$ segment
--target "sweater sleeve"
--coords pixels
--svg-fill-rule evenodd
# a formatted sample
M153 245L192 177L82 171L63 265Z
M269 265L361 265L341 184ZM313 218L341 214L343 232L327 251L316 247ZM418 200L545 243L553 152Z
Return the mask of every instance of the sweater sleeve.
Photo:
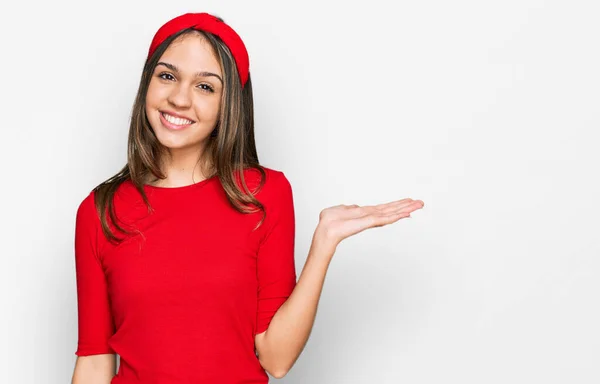
M267 176L272 176L270 192L268 196L268 201L264 202L267 215L265 222L265 234L259 247L257 263L258 291L257 322L256 334L266 331L274 315L291 294L296 284L296 276L294 256L295 222L293 198L291 185L283 173L279 172Z
M93 191L79 206L76 217L75 234L75 257L78 313L78 345L75 354L81 356L100 354L115 353L108 345L108 340L114 332L114 328L110 308L105 275L98 257L98 244L100 225L94 201Z

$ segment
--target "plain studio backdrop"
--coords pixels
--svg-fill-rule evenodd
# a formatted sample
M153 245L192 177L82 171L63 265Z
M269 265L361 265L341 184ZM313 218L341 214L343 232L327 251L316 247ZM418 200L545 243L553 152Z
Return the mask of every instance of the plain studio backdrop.
M2 49L1 214L1 374L3 383L69 383L73 371L77 338L76 292L73 243L76 208L91 189L125 165L129 117L148 46L158 26L180 13L208 11L222 17L240 33L250 52L255 101L257 146L262 165L284 171L293 186L297 219L296 265L300 274L321 209L341 203L367 205L409 197L425 201L424 209L393 225L366 231L342 242L328 272L314 328L304 352L282 383L461 383L600 383L599 235L600 57L598 46L600 7L596 1L387 1L339 2L305 1L300 2L202 1L11 2L0 11Z

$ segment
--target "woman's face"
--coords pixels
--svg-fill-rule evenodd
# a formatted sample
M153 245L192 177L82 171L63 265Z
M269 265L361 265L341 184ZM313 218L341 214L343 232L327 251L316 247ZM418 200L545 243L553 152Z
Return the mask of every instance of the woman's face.
M160 143L170 149L203 149L218 120L222 91L223 93L222 73L219 62L209 42L199 35L195 34L187 34L177 39L171 44L160 58L152 76L147 93L145 106L148 119Z

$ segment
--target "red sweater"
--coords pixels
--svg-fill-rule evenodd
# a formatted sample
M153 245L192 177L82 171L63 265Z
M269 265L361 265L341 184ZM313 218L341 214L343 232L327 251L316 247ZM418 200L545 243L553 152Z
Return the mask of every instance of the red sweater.
M255 353L254 336L266 330L274 314L290 295L296 284L294 253L295 220L291 185L283 173L266 168L267 176L266 183L256 197L265 207L267 215L262 225L253 232L263 213L241 214L231 206L217 176L189 186L174 188L144 186L154 211L149 214L141 196L130 181L124 182L117 191L114 202L118 219L134 226L139 231L117 246L108 242L101 230L92 192L83 201L77 210L75 237L75 255L78 309L78 347L75 354L79 356L112 353L120 355L120 367L111 384L268 383L268 378ZM244 172L250 190L259 184L260 175L255 169Z

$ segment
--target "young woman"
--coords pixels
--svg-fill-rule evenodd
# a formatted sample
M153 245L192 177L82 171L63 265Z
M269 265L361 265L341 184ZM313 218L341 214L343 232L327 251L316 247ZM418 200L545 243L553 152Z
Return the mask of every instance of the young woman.
M132 113L129 136L127 165L117 174L94 189L79 205L76 221L75 246L79 334L73 383L155 384L174 383L268 383L268 374L281 379L291 368L306 344L312 327L326 272L339 242L368 228L391 224L423 207L423 201L406 199L376 206L340 205L322 210L303 271L297 282L294 261L295 220L291 185L282 172L259 165L254 136L252 89L247 51L238 34L220 19L205 13L181 15L166 23L157 32L151 44ZM115 376L115 354L120 355L120 367Z

